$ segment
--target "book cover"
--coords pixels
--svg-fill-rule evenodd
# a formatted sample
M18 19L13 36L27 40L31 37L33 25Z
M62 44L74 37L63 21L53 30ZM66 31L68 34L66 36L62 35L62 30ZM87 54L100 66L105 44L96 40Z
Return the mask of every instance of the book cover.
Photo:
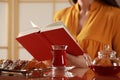
M82 55L83 53L82 49L80 47L69 32L65 26L62 22L57 22L53 23L44 27L40 28L40 30L38 31L32 32L28 34L24 34L20 36L19 35L16 39L30 54L36 59L40 61L45 60L52 59L52 55L51 50L52 50L51 45L67 45L68 47L67 49L67 53L71 54L75 56Z

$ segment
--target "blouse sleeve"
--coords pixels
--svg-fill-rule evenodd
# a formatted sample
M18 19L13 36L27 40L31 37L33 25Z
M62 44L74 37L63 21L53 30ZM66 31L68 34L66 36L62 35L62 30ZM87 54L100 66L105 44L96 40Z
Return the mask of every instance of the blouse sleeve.
M112 43L113 41L112 46L113 44L113 49L117 52L117 56L119 56L120 58L120 11L119 9L119 14L114 17L114 26L115 24L114 29L113 34L114 32L113 37Z
M64 8L66 9L62 9L56 12L53 18L53 21L56 21L54 22L59 21L63 21L64 19L67 20L65 19L67 14L68 14L68 8Z
M57 12L56 12L53 18L54 23L55 22L60 20L60 16L61 12L59 11Z

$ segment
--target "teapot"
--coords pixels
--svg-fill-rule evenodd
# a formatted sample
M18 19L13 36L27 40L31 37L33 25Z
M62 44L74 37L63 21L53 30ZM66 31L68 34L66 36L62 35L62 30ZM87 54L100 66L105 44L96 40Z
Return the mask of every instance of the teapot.
M116 51L112 50L111 50L109 45L105 45L105 48L102 50L98 51L98 53L97 57L96 57L92 60L90 56L86 53L83 54L84 57L86 61L88 67L94 72L96 73L94 74L103 75L112 75L116 74L120 72L120 60L117 56L116 58Z

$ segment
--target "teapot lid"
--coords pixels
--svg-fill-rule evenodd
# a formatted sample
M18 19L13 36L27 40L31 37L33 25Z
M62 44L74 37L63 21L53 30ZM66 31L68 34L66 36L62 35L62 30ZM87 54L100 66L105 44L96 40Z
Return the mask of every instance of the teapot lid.
M116 51L112 50L109 45L105 45L104 49L99 51L98 52L98 56L107 55L111 56L115 56L116 55Z

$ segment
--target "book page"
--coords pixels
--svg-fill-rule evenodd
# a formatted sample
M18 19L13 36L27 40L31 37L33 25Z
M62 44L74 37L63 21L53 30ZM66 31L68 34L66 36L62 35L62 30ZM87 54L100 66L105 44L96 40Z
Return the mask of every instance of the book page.
M51 24L44 26L45 27L40 27L40 31L42 32L52 30L61 28L65 28L65 26L63 22L61 21L57 22L55 22Z
M64 28L65 27L63 22L61 22L61 21L50 24L46 26L41 26L41 27L35 24L33 23L35 22L30 21L30 22L32 26L32 28L30 28L19 33L18 36L19 37L30 34L35 32L39 32L40 30L40 32L47 31L60 28Z
M20 32L18 35L18 37L24 36L35 32L39 32L40 31L39 28L32 28L30 29L29 29L25 31Z

